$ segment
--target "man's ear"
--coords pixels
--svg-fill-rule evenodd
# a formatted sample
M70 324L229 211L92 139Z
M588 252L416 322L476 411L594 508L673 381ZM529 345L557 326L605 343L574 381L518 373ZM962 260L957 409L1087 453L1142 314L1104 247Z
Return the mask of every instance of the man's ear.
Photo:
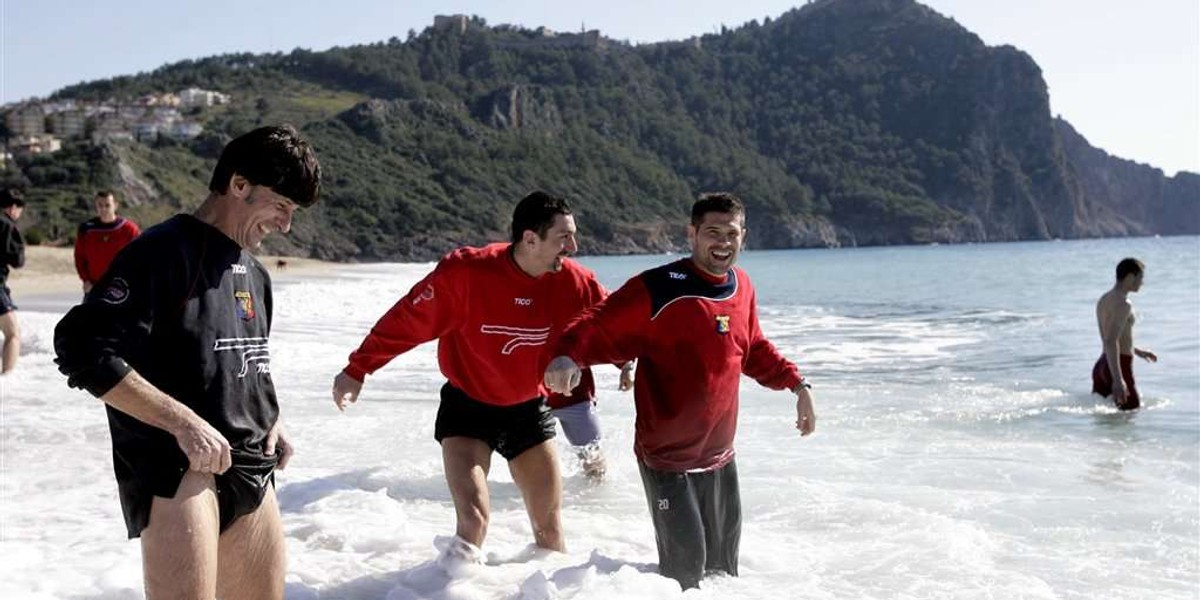
M697 235L697 229L695 225L689 223L687 226L687 237L690 243L694 243L696 239Z
M227 193L240 199L244 199L249 194L251 183L244 177L236 173L231 176L227 189Z
M530 246L534 245L539 238L537 234L533 230L525 229L522 234L522 243Z

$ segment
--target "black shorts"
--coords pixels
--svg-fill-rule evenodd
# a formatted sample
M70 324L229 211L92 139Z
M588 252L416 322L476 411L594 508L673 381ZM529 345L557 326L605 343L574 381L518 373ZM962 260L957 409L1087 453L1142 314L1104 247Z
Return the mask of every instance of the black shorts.
M656 535L660 574L677 580L685 590L699 586L699 582L707 572L721 571L734 576L738 575L738 559L741 525L741 506L736 464L732 461L715 471L695 472L670 472L653 470L639 460L639 467Z
M219 510L219 529L222 533L239 518L255 511L260 506L269 485L274 485L273 471L277 463L277 457L261 457L234 451L233 464L226 472L214 476ZM142 471L139 478L118 481L119 494L129 538L137 538L149 523L153 497L173 498L186 472L185 467L171 469L156 473Z
M0 315L8 314L6 313L17 310L17 306L12 301L10 289L5 285L0 285Z
M449 437L466 437L481 440L507 460L511 461L525 451L555 437L556 425L549 408L541 397L510 406L497 406L484 403L470 397L461 390L448 383L441 389L441 401L435 423L435 438L439 443Z

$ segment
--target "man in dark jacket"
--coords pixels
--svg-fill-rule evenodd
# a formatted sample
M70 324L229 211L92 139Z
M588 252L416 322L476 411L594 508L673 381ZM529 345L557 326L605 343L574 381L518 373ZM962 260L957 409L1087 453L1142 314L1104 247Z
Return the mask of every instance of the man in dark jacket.
M146 598L210 598L283 599L285 569L284 538L273 482L274 469L284 468L292 452L281 428L268 348L273 302L268 271L250 253L270 232L288 233L295 210L317 202L321 170L309 145L289 126L259 128L231 141L222 152L209 185L210 194L193 214L180 214L152 228L130 243L118 256L85 299L59 322L54 339L59 365L71 386L85 389L106 403L118 488L129 537L141 537Z
M17 308L12 300L11 292L7 286L7 278L11 268L21 268L25 261L25 244L16 223L22 214L25 203L22 193L18 189L11 188L0 191L0 244L2 244L0 260L0 332L4 337L0 373L8 373L15 367L20 351L19 327L16 315Z

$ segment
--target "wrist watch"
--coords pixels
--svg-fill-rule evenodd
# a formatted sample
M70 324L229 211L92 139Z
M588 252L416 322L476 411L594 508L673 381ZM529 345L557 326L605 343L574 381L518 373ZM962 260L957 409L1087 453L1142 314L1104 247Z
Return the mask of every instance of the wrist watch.
M799 393L800 388L811 390L813 386L808 381L806 378L801 377L799 383L792 389L793 393Z

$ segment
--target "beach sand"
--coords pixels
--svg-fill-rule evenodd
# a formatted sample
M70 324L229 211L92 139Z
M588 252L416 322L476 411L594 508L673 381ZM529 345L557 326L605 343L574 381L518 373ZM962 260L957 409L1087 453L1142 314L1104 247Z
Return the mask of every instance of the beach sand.
M26 251L26 263L21 269L12 269L7 282L19 307L25 298L38 299L48 297L82 295L82 285L74 269L73 249L69 247L27 246ZM256 256L274 277L284 274L307 275L319 275L336 267L336 263L304 258L270 256Z

